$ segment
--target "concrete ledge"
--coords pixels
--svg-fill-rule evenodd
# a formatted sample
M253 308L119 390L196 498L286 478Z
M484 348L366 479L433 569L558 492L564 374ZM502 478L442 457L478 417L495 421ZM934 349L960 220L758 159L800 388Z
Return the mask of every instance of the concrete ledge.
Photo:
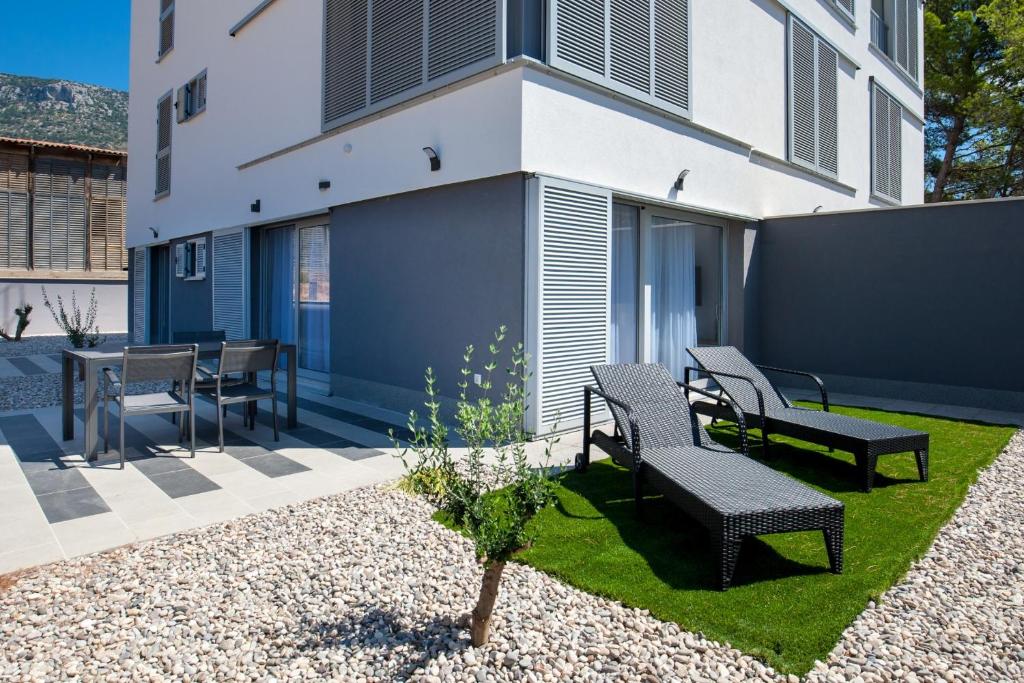
M62 271L40 270L0 270L0 280L44 280L67 281L117 281L128 282L128 271Z

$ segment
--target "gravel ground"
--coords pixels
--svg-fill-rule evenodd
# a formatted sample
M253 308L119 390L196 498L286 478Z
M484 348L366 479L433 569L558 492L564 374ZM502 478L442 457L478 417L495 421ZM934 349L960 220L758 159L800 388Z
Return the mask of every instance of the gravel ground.
M65 336L35 336L25 338L19 342L8 342L0 339L0 358L4 358L42 354L51 354L58 353L67 348L72 348ZM128 337L123 334L103 335L102 342L124 342Z
M493 642L484 649L469 649L467 633L452 619L472 606L480 577L467 540L429 520L429 507L397 491L378 486L259 514L237 521L52 565L21 577L0 596L0 680L25 680L64 676L88 679L263 680L305 677L344 680L773 680L774 672L748 656L612 602L574 590L530 568L512 564L506 572L495 618ZM857 619L826 663L810 673L813 680L1018 680L1022 678L1024 578L1023 493L1018 483L1024 476L1024 436L1020 432L995 465L984 473L953 521L943 529L934 547L902 583Z

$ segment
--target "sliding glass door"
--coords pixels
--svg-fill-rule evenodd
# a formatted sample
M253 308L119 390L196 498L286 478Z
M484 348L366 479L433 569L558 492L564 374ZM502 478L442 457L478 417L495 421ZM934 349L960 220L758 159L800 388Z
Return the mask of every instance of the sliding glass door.
M326 224L306 227L288 226L264 230L262 237L262 280L261 284L262 336L297 345L299 370L314 377L329 372L329 327L330 287L328 229Z
M659 362L665 364L677 379L683 379L685 368L694 363L685 349L692 346L721 344L724 333L724 224L715 225L712 219L617 203L613 212L611 305L611 357L613 362Z

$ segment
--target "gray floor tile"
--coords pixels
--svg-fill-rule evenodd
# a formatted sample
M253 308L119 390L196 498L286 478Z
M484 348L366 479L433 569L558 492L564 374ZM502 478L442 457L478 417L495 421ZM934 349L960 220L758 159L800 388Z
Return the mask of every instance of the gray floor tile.
M218 485L193 468L189 468L150 476L150 480L171 498L178 498L221 489Z
M45 374L50 374L49 372L34 362L24 357L12 357L7 359L11 364L26 376Z
M87 486L82 488L37 496L37 499L49 523L56 523L103 513L110 512L110 508L94 489Z
M268 477L275 478L295 474L300 472L309 471L309 468L302 464L276 453L270 452L257 456L246 458L243 462L262 474Z

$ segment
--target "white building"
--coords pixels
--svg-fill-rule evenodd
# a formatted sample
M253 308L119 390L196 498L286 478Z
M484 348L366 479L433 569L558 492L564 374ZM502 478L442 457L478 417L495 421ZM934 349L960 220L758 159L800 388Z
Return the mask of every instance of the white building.
M222 0L133 0L129 145L136 162L129 168L128 245L132 249L133 323L136 340L169 341L177 330L225 329L230 336L271 336L299 343L301 371L322 379L338 394L403 408L417 402L426 365L440 372L444 394L453 396L464 343L484 347L490 330L502 323L528 346L535 363L533 428L577 421L589 364L608 360L660 360L681 373L687 344L744 341L744 293L759 219L767 216L920 202L923 190L922 12L917 0Z

